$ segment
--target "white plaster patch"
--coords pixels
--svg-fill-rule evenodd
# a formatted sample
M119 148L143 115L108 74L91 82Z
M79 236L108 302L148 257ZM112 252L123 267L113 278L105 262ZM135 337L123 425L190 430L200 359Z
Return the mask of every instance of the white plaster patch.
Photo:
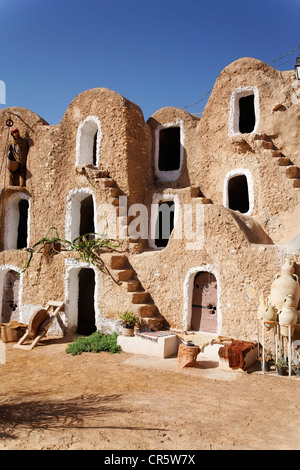
M255 126L252 132L256 132L259 124L260 117L259 96L259 92L257 86L250 86L246 87L240 87L233 91L230 98L230 108L228 124L228 135L231 136L236 135L241 133L239 129L239 119L240 115L239 104L239 99L253 94L254 96L255 123Z
M199 272L208 272L212 273L215 277L217 282L217 316L218 314L217 334L220 335L221 333L222 324L221 301L221 287L218 273L215 264L211 265L204 265L191 268L187 273L184 281L183 304L183 328L186 332L191 329L192 312L192 305L193 291L194 281L195 275Z

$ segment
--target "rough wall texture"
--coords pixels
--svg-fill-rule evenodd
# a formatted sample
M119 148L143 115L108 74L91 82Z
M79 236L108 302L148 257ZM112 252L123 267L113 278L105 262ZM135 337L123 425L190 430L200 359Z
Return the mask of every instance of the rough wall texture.
M27 247L31 247L54 226L62 238L76 234L75 224L87 214L76 211L83 197L93 197L95 232L101 231L104 218L112 228L116 214L124 234L138 212L129 216L119 208L119 196L127 196L128 209L133 204L143 204L147 211L149 227L154 202L175 201L175 227L165 249L158 249L150 235L141 239L123 238L117 253L104 254L103 258L110 270L110 275L101 273L90 264L76 261L71 253L56 254L49 261L40 254L34 254L30 267L20 275L19 312L21 321L28 321L35 309L46 304L49 299L66 301L64 320L65 328L76 329L78 312L79 271L83 268L95 269L95 293L94 300L96 326L101 329L118 329L118 315L126 309L136 311L149 327L168 327L187 330L191 328L192 302L195 275L203 270L213 273L217 280L217 334L255 340L257 332L256 313L260 294L268 295L272 281L288 254L293 258L299 271L299 235L300 159L298 150L299 134L299 89L293 72L280 72L255 59L243 58L226 67L218 77L201 119L177 108L164 108L158 111L146 122L139 107L111 90L100 88L83 92L71 102L60 124L52 126L30 111L19 108L4 109L0 112L1 190L1 221L0 294L2 299L5 273L10 269L20 272L30 254L24 249L19 249L13 239L19 224L13 221L19 217L15 202L18 198L30 200ZM8 129L5 122L10 116L22 135L27 137L30 147L28 155L26 188L9 186L6 162ZM160 129L180 127L180 167L176 177L157 171ZM228 201L228 181L235 175L247 175L249 210L244 213L232 209ZM190 206L194 218L198 206L201 215L200 244L193 248L183 226L181 238L175 230L182 225L184 205ZM237 108L239 97L254 95L255 111L255 127L251 132L241 133L238 128ZM94 161L88 161L95 133ZM104 203L113 209L110 215L104 214Z

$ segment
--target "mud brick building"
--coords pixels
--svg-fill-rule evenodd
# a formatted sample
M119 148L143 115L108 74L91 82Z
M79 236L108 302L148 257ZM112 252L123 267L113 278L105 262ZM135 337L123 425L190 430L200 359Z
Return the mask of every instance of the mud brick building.
M36 309L45 305L49 299L64 301L66 306L62 321L56 328L89 332L96 328L111 331L118 329L120 313L127 309L137 312L149 328L157 329L164 326L252 340L256 335L256 313L260 295L268 295L272 281L287 255L293 258L299 275L300 219L300 93L294 71L280 72L256 59L243 58L227 66L217 79L201 119L173 106L160 109L146 122L140 107L111 90L99 88L83 92L70 103L60 124L50 125L31 111L15 107L1 110L0 115L1 186L0 320L27 322ZM103 233L104 221L122 243L119 252L104 253L103 258L112 275L103 274L91 264L76 260L73 253L59 253L48 260L36 252L27 271L22 269L28 259L28 249L44 237L50 227L55 227L61 237L70 240L88 232ZM9 117L28 143L26 186L10 185L6 161ZM139 215L135 209L143 205L149 226L136 237L129 233ZM165 217L170 225L170 236L162 238L160 231ZM194 216L196 221L189 232L184 228ZM202 223L197 225L197 209ZM159 210L162 204L170 210Z

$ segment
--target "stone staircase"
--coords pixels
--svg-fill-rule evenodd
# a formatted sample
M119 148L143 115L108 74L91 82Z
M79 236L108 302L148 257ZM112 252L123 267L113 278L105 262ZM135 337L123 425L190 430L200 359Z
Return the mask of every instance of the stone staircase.
M282 153L275 145L271 138L265 134L257 134L254 139L260 141L261 141L261 147L266 150L270 151L273 158L277 159L278 167L285 167L286 170L285 173L287 177L292 180L293 186L295 188L300 188L300 168L293 164L291 160Z
M122 283L126 283L128 296L129 294L135 311L137 308L137 313L139 316L141 325L141 329L159 330L164 327L164 323L163 318L160 314L149 293L143 289L135 271L130 264L126 255L111 255L110 260L110 267L116 280Z

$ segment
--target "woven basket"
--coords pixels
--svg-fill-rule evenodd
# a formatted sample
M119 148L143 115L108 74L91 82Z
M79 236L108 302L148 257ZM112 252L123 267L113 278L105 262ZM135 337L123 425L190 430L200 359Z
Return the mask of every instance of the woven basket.
M4 343L13 342L18 342L19 339L25 334L27 327L27 325L22 324L15 322L11 322L11 324L9 323L5 324L1 324L1 339Z
M11 151L8 155L7 162L7 167L10 171L14 171L18 170L19 166L19 163L15 158L12 152Z

